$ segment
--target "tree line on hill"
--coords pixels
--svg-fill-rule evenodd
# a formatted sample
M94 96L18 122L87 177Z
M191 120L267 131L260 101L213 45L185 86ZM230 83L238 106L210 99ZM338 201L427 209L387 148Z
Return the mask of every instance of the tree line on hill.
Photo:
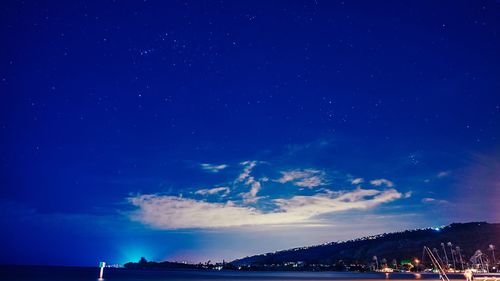
M410 271L419 271L433 267L429 258L423 255L423 246L429 247L438 258L442 266L449 270L461 270L472 267L483 270L492 271L498 270L499 260L495 255L495 245L500 245L500 223L472 222L470 223L455 223L447 226L403 231L401 232L387 233L340 242L333 242L314 246L297 248L247 257L229 262L213 263L209 261L205 263L192 264L166 261L160 262L148 261L144 258L137 262L131 262L124 264L125 268L134 269L202 269L219 270L223 269L238 270L289 270L312 271L369 271L387 269Z

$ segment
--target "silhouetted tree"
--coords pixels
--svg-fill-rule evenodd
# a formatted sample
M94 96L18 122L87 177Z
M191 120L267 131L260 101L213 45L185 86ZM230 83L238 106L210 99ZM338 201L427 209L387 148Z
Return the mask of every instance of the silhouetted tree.
M148 261L147 261L145 257L141 257L138 263L140 264L138 265L146 265Z

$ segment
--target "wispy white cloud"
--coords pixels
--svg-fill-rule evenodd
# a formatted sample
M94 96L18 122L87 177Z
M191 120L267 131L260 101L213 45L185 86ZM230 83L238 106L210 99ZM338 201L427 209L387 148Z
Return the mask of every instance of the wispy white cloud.
M305 170L300 170L282 171L281 174L282 174L281 178L274 180L277 182L282 183L286 183L290 182L297 186L311 188L327 184L325 177L325 173L323 171L312 169L303 169Z
M308 219L314 218L316 216L324 214L355 209L366 209L401 198L403 195L394 189L387 190L363 189L359 188L355 190L337 193L323 194L319 194L311 196L295 196L289 199L276 199L275 201L280 206L280 210L284 211L288 214L304 217Z
M364 179L362 178L356 178L351 180L351 184L356 185L360 184L364 182Z
M381 178L383 179L377 179L370 181L370 185L371 184L375 186L380 186L393 187L394 185L395 184L391 181L386 179Z
M222 164L216 165L207 163L203 163L199 166L204 170L209 172L216 173L228 167L228 165L226 164Z
M318 216L325 214L356 209L365 209L370 208L399 199L403 195L394 189L382 190L356 188L356 190L332 193L323 193L310 196L294 196L288 199L281 198L272 200L276 207L273 211L264 212L256 208L237 204L230 200L225 203L215 203L179 197L154 194L133 196L129 198L129 202L138 208L130 214L132 219L155 228L164 229L207 228L234 227L249 225L275 225L311 223L319 220Z
M243 182L245 185L250 186L250 191L246 192L240 194L247 203L253 203L260 199L257 195L262 187L261 183L252 176L251 175L253 168L257 165L257 161L245 161L240 163L244 168L242 172L238 177L236 181L239 182Z
M421 201L424 203L433 204L447 204L450 202L446 200L442 200L428 197L427 198L423 198Z
M249 203L251 202L255 202L260 199L262 198L260 197L258 197L257 194L260 191L261 187L262 187L260 182L255 180L253 177L251 177L247 180L246 184L251 186L250 190L247 192L241 194L245 201L245 202Z
M241 181L243 181L249 177L252 170L256 165L257 163L257 161L245 161L240 163L240 165L244 166L244 168L241 174L238 176L237 181L243 182Z
M216 188L206 189L201 189L196 191L195 194L200 195L212 195L222 193L222 195L226 195L230 192L230 188L228 187L214 187Z
M450 171L440 171L437 175L438 178L442 178L446 177L450 175Z
M411 197L413 192L411 191L409 191L403 194L405 195L402 197L406 198L410 198Z

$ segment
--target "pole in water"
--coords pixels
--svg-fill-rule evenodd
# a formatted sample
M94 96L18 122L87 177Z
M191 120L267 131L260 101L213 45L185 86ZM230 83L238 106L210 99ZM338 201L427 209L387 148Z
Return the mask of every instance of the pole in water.
M100 270L99 279L102 280L103 278L103 271L106 264L105 262L100 262L99 264Z

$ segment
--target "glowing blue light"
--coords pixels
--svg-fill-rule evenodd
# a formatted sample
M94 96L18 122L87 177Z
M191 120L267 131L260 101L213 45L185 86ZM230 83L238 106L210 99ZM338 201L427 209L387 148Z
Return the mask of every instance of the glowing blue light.
M142 244L137 244L127 243L121 247L121 261L119 261L123 264L127 262L138 262L141 257L144 257L149 260L153 257L152 252L150 248Z

